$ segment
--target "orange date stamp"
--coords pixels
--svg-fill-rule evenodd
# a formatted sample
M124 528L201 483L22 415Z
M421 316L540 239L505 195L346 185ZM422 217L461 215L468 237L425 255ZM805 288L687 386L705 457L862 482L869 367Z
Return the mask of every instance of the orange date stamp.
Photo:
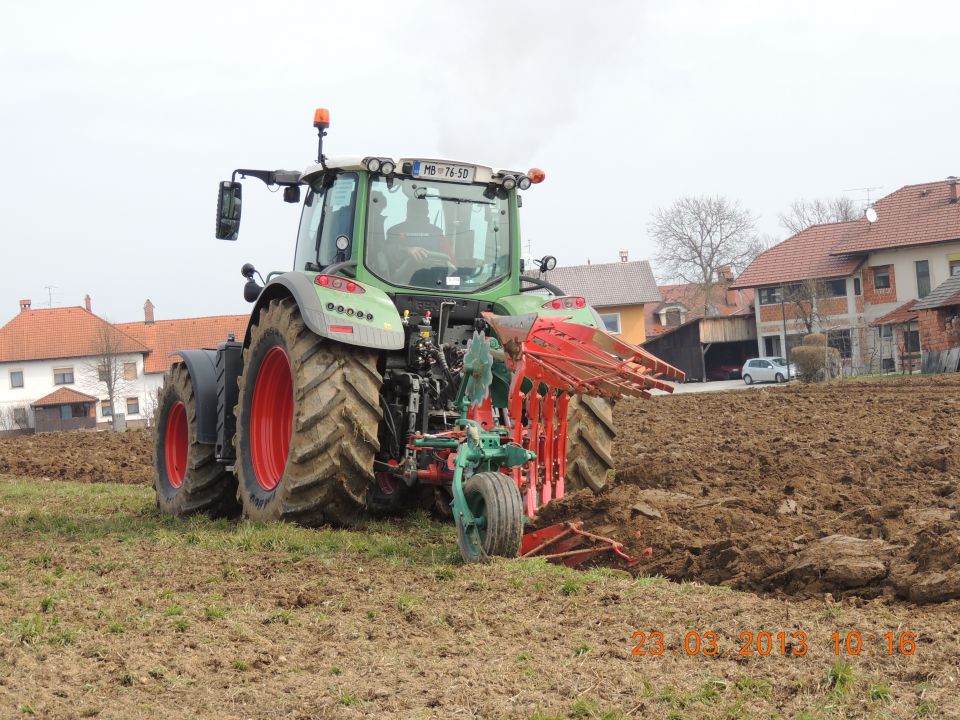
M734 642L724 641L716 631L690 631L670 636L666 633L656 630L634 632L630 638L635 642L630 655L658 657L667 654L711 657L732 654L743 656L768 656L803 657L812 652L831 652L835 655L857 656L861 653L910 656L916 654L917 634L909 631L888 632L879 637L871 633L867 636L856 630L844 632L836 631L827 638L811 638L806 631L794 629L769 632L744 630L738 634Z

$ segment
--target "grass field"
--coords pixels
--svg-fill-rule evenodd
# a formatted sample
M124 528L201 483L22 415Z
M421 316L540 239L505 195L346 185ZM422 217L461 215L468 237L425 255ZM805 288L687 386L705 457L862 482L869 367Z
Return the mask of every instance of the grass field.
M956 717L960 650L956 606L919 609L879 603L783 602L717 587L675 583L608 570L578 572L531 561L505 561L482 567L460 565L451 528L419 516L399 523L376 522L355 531L307 530L285 525L173 520L157 515L151 490L139 485L89 485L3 477L0 486L0 717L198 718L455 717L553 718ZM887 654L885 632L918 634L914 655ZM834 655L832 633L860 632L863 648L859 655ZM766 630L773 640L770 654L739 654L745 631L758 638ZM784 654L775 636L806 633L806 655ZM650 636L635 656L637 630Z

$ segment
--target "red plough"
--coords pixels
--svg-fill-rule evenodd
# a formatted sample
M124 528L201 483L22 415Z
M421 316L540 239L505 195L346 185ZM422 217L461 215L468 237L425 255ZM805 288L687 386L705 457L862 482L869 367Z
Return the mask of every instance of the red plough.
M605 331L569 322L564 317L520 316L499 316L484 314L503 345L507 364L513 374L508 411L513 421L513 440L536 453L537 459L512 472L523 496L525 514L532 519L541 505L564 496L565 491L567 424L568 403L570 395L588 395L615 399L623 395L649 398L651 389L673 392L673 386L660 377L683 380L685 374L640 348L615 337ZM526 425L519 421L526 414Z

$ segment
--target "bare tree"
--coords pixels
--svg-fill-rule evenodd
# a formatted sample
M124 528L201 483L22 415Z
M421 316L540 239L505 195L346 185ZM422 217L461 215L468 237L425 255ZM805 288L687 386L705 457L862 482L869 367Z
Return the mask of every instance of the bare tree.
M116 404L118 399L132 386L125 373L125 355L124 348L126 344L123 335L114 327L107 323L102 323L98 330L92 350L91 360L87 364L88 369L106 389L112 414L112 424L116 429L117 423Z
M813 333L815 328L823 329L824 319L817 302L819 298L829 297L826 284L815 279L803 281L784 286L783 290L785 303L791 307L795 318L802 322L807 334Z
M9 431L21 429L27 429L29 425L27 405L8 405L0 409L0 431Z
M755 231L756 218L736 202L720 196L686 196L674 201L668 208L661 208L654 212L648 231L659 247L655 259L661 279L699 285L704 299L703 315L707 317L717 314L713 304L713 288L718 282L718 272L721 267L728 266L739 274L763 249Z
M860 208L855 201L843 196L831 198L819 198L809 201L802 199L795 200L791 205L789 212L779 214L779 220L782 227L792 234L796 234L813 225L854 220L860 217Z

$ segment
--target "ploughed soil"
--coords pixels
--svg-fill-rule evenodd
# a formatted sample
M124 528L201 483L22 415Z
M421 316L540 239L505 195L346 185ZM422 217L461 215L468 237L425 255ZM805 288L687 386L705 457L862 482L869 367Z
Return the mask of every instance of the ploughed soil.
M371 523L351 531L158 516L151 487L151 433L67 433L0 440L0 717L95 718L508 718L889 718L960 717L960 601L957 597L960 380L960 375L662 397L618 404L617 478L601 495L575 494L544 511L541 522L581 518L589 528L622 540L642 562L628 572L604 567L579 572L522 559L467 566L459 562L452 528L422 516Z
M150 483L152 479L152 432L144 429L132 429L125 432L97 431L61 432L17 436L0 439L0 473L43 479L63 480L86 482Z
M678 395L620 402L617 408L616 479L598 496L585 490L545 508L538 525L581 518L588 529L624 541L627 551L641 558L634 571L776 595L881 598L927 603L960 597L960 375L951 375L764 388L754 391Z

